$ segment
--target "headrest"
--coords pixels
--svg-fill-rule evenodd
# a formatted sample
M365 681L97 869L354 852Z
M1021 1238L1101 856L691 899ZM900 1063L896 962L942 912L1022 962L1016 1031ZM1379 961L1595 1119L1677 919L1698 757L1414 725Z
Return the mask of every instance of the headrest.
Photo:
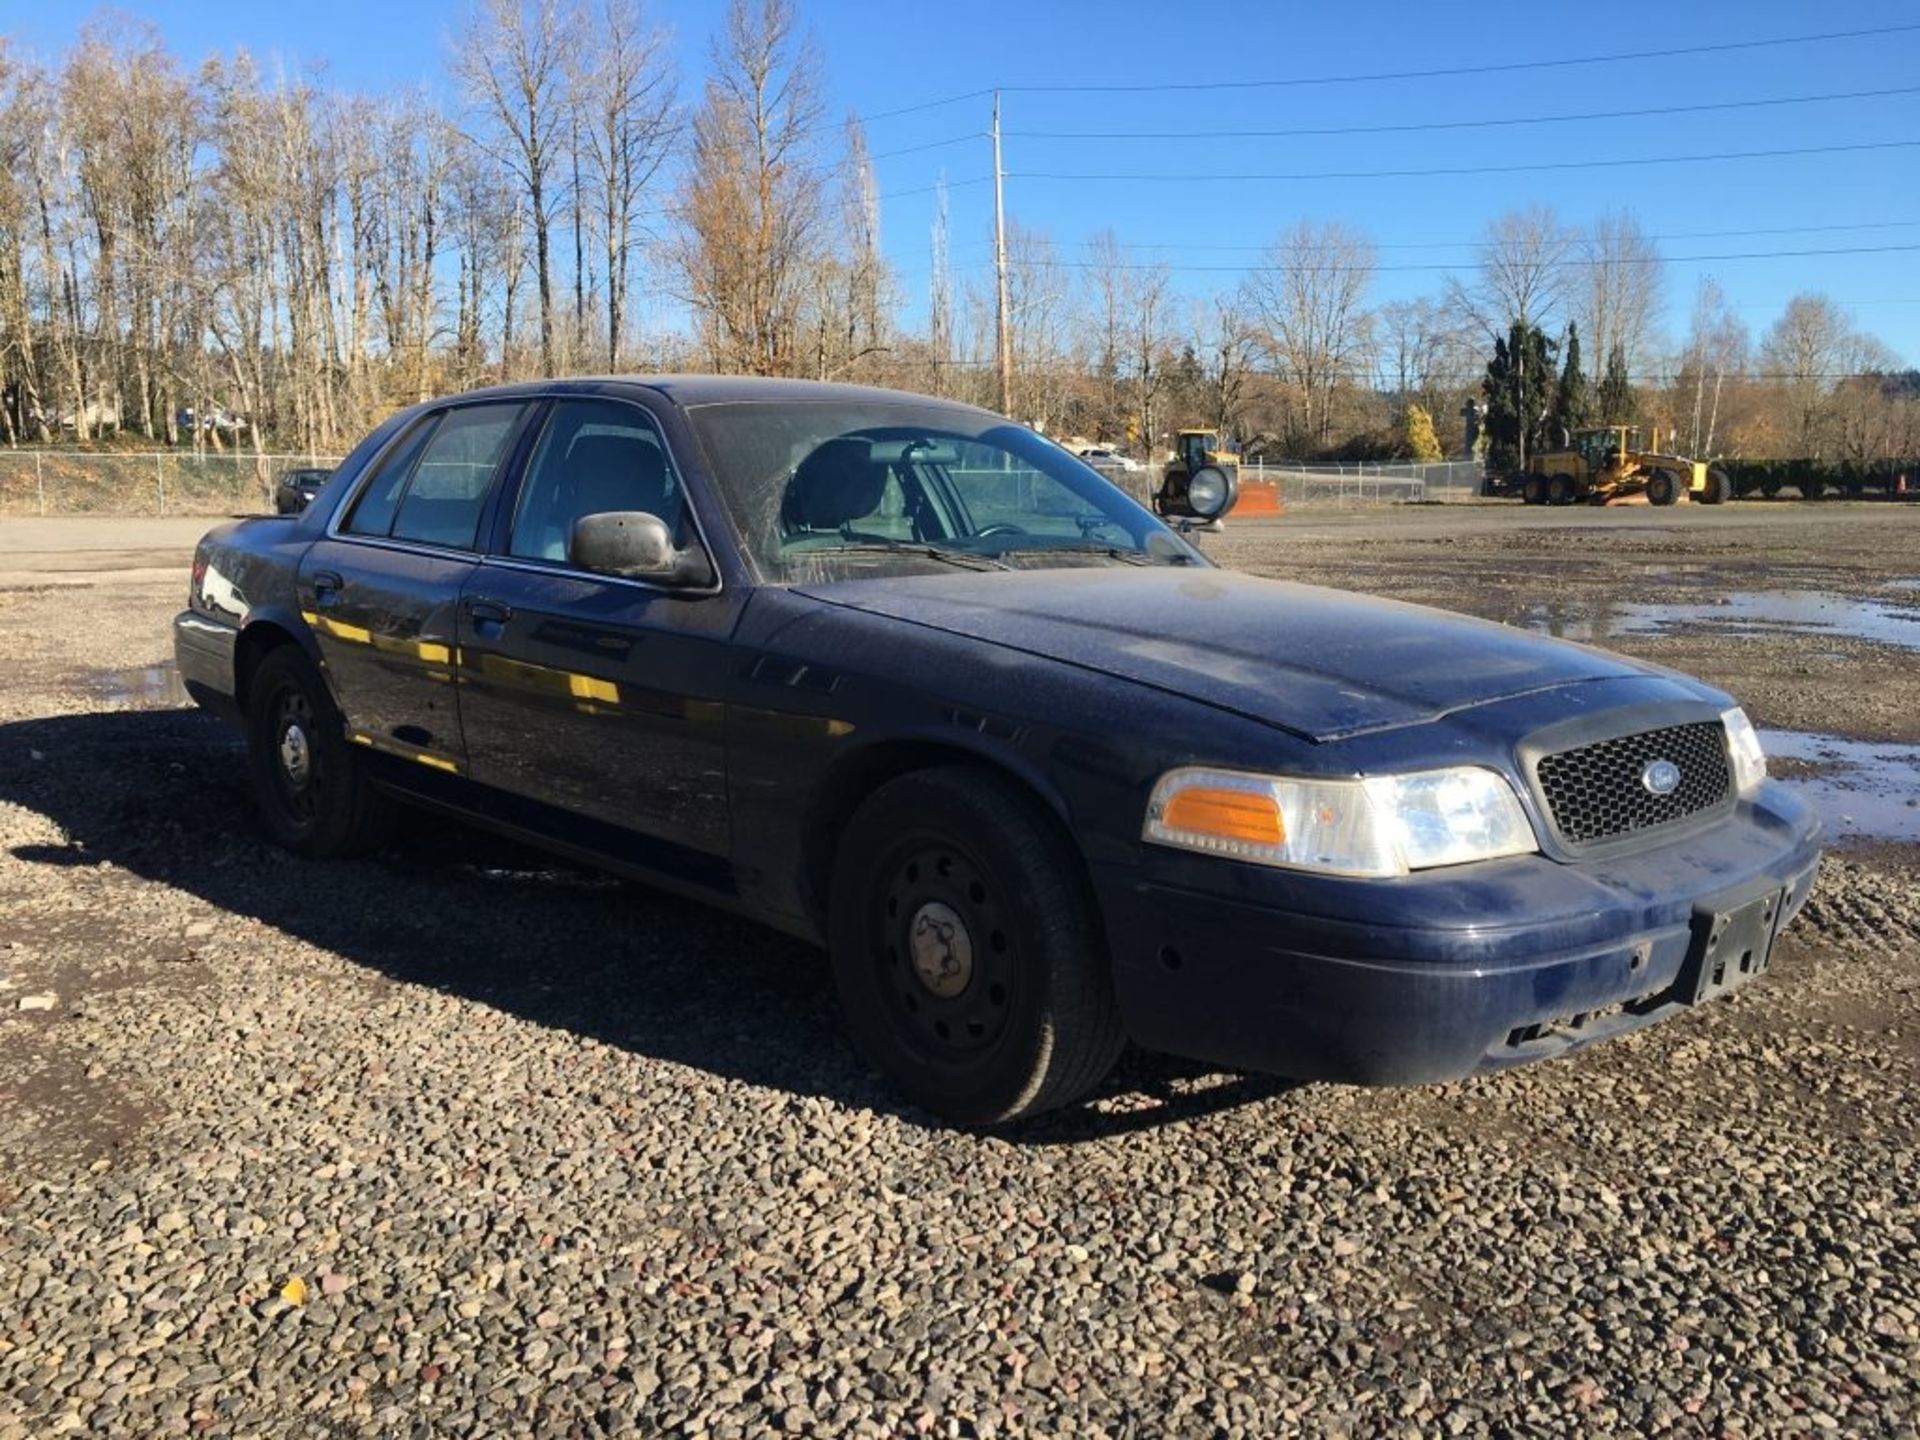
M604 433L576 437L568 449L565 463L573 486L575 515L620 511L646 511L671 522L675 517L667 513L667 491L664 458L658 444L636 434Z
M782 519L790 529L833 530L873 513L882 501L888 476L886 466L872 462L870 441L843 436L822 444L803 459L788 483L782 506Z

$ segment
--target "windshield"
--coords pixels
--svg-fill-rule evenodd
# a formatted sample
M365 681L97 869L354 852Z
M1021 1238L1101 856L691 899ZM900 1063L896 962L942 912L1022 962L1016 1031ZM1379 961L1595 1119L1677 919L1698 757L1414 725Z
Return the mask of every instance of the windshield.
M949 566L988 569L1098 564L1203 564L1196 551L1098 472L1030 430L993 416L932 403L869 401L779 401L702 404L687 409L734 525L767 580L788 583L893 570L931 570Z

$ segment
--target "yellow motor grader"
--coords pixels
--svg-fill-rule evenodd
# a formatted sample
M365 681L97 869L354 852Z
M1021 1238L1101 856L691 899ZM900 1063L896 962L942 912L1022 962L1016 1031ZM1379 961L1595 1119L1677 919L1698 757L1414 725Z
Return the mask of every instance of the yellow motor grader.
M1615 425L1578 430L1563 447L1530 456L1526 471L1518 478L1521 497L1528 505L1602 504L1644 494L1647 503L1669 507L1685 497L1696 503L1720 504L1732 498L1732 484L1724 471L1705 463L1644 446L1638 428Z

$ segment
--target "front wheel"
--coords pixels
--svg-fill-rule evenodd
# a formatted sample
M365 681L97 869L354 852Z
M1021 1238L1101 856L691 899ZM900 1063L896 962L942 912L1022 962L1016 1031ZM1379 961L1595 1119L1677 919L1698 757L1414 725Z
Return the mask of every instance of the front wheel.
M854 813L837 850L830 903L829 938L837 988L856 1043L907 1096L946 1119L971 1126L1001 1123L1067 1104L1103 1080L1123 1045L1103 931L1078 857L1034 799L989 771L946 767L907 774L882 786Z
M1649 502L1655 506L1670 506L1675 504L1679 498L1680 488L1678 478L1670 472L1658 471L1651 475L1646 484L1646 492Z
M247 729L254 794L262 825L275 843L306 858L330 858L362 853L377 847L385 834L390 806L365 780L362 758L347 743L344 726L318 669L296 647L283 646L266 654L255 671L247 695Z

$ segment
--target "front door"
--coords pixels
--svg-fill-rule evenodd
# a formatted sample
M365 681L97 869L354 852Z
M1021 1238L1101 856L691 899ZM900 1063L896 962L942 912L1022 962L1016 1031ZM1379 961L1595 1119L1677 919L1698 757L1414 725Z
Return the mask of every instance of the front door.
M527 407L522 401L454 407L422 417L384 456L336 532L312 545L300 565L298 587L302 613L317 638L331 689L354 743L456 774L465 764L454 679L457 606L477 562L476 539L490 490Z
M515 801L525 823L545 827L658 873L723 888L729 844L722 698L739 603L735 594L667 589L579 570L567 561L572 524L585 514L641 510L662 517L680 544L700 544L682 486L656 425L640 405L606 397L556 398L531 453L503 540L469 579L459 615L460 695L471 777Z

